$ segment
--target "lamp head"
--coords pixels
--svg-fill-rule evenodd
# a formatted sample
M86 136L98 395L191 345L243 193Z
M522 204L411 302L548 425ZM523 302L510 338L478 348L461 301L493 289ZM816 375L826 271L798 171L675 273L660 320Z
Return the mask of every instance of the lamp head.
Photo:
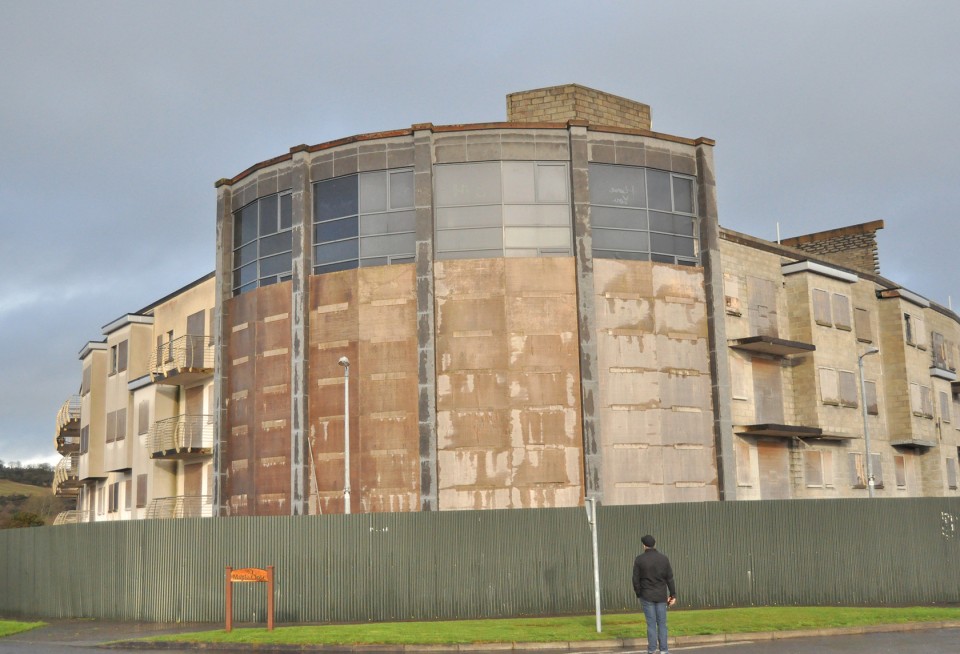
M350 364L349 360L345 355L338 360L338 365L342 366L343 367L348 368Z

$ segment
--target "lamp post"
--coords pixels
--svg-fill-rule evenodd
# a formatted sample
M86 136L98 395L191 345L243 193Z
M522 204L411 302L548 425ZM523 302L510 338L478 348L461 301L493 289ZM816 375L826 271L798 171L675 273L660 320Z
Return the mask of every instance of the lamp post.
M338 360L338 364L344 368L344 465L344 514L351 514L350 499L351 488L350 485L350 431L349 420L350 416L349 405L349 371L350 363L348 357L344 356Z
M858 367L860 379L863 423L865 443L868 493L869 498L873 498L875 483L870 448L868 417L868 413L865 390L865 385L863 367L863 358L867 356L879 353L878 348L870 348L862 354L858 356Z

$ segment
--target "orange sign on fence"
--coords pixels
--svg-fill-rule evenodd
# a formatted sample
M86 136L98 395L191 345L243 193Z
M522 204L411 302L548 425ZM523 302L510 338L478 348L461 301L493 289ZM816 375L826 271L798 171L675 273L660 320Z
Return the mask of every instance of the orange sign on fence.
M267 614L268 630L273 630L274 622L274 567L269 565L266 569L254 568L245 568L234 570L231 566L226 566L226 583L225 602L226 624L225 628L228 632L232 630L232 583L268 583L268 588Z

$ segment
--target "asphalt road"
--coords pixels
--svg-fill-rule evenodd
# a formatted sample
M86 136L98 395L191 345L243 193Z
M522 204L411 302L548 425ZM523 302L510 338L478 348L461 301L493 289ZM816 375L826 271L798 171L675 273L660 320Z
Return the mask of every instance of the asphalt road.
M675 648L670 652L697 654L803 654L901 654L905 652L922 652L926 654L956 654L960 649L960 629L924 629L911 631L842 636L819 636L771 641L752 641L732 642L716 645ZM83 654L84 650L120 654L143 654L146 650L102 649L98 646L108 641L129 639L163 633L200 630L211 625L181 625L172 628L159 625L132 625L70 621L0 639L0 654ZM646 654L644 649L584 650L567 654L597 654L604 651L621 654ZM164 653L197 652L190 649L175 650L165 649ZM378 650L377 654L389 654L389 650ZM504 654L502 649L495 654Z

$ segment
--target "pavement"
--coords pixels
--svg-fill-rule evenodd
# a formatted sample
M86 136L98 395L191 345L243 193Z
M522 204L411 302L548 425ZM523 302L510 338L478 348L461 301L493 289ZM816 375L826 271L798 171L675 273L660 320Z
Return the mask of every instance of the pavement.
M106 648L116 651L163 650L167 652L198 650L279 652L302 651L327 652L472 652L545 652L646 651L646 638L570 642L536 643L496 643L449 645L270 645L163 643L139 641L135 639L161 635L221 629L221 624L201 623L160 624L101 621L97 620L49 620L47 626L0 639L0 652L55 652L70 651L77 647ZM876 634L876 635L928 631L940 629L960 630L960 621L935 622L808 630L670 637L671 651L709 647L741 646L751 643L776 645L776 641Z

